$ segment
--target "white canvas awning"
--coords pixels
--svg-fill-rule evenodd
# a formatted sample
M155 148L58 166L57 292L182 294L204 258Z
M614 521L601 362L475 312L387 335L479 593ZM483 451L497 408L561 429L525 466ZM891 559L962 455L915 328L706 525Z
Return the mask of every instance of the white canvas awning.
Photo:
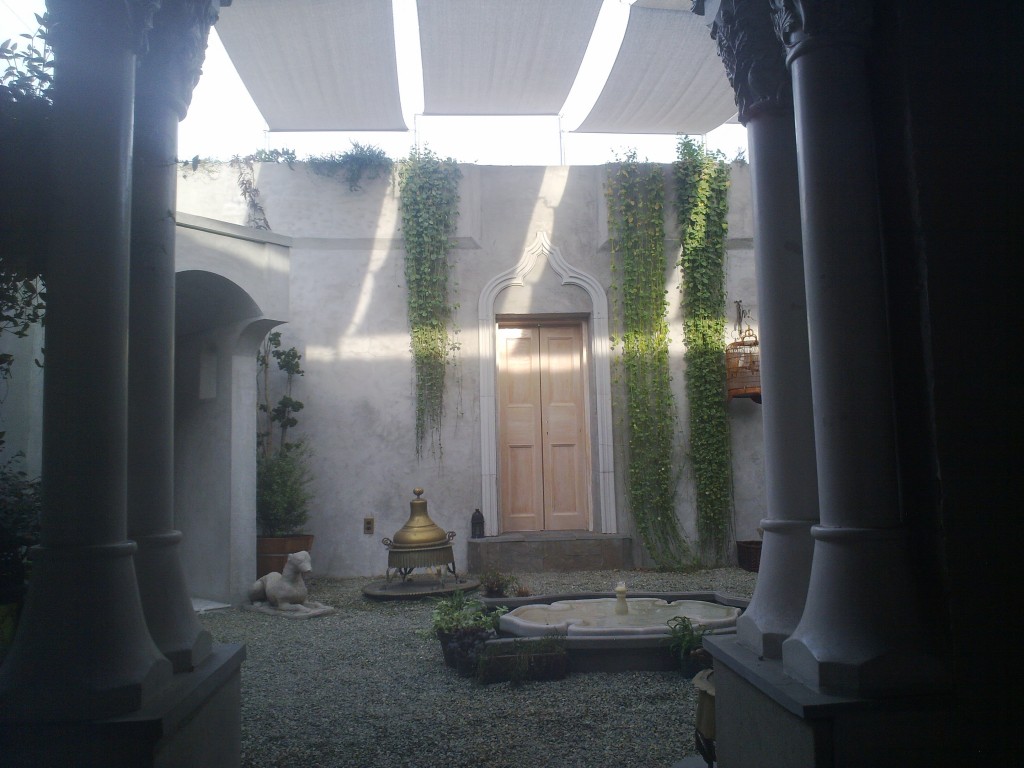
M216 29L236 69L271 130L280 131L332 130L407 130L400 99L391 0L242 0L222 9Z
M612 133L672 133L703 134L726 122L736 113L734 96L704 18L688 12L635 6L630 9L627 30L614 65L604 88L590 113L578 128L579 132Z
M417 0L423 68L424 113L434 115L557 115L565 102L585 54L601 5L601 0L434 0Z
M640 0L634 6L620 5L623 0L414 0L394 0L401 18L395 21L392 0L243 0L222 9L217 31L241 78L272 131L359 131L408 130L409 104L423 104L416 112L428 115L560 115L572 90L600 16L612 7L626 31L603 91L577 131L601 133L704 133L726 122L736 112L732 92L704 19L688 12L689 0ZM423 78L410 87L396 62L396 23L416 20ZM414 50L416 43L403 45L403 53ZM401 94L400 88L422 92Z

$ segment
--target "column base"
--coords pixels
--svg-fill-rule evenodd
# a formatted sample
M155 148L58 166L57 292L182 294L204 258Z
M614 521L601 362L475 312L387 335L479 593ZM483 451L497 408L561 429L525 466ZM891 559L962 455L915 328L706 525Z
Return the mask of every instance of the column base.
M957 764L953 755L969 753L969 737L958 725L953 697L947 694L890 697L885 699L834 696L816 692L787 676L780 661L760 659L730 636L708 636L704 643L714 658L716 745L719 767L728 768L769 765L778 768L919 768Z
M932 639L925 632L908 566L904 529L844 528L819 526L811 528L815 543L813 564L804 613L792 636L783 643L782 655L785 672L813 690L840 695L880 696L937 690L949 686L949 671Z
M809 531L816 521L766 519L760 522L764 533L759 574L751 604L737 620L737 636L740 644L762 657L778 659L782 657L782 644L794 631L803 612L814 550L814 542Z
M178 545L182 538L180 531L170 531L163 534L137 537L139 548L135 556L135 568L147 625L153 640L161 652L172 664L174 673L189 672L201 663L210 652L212 642L210 634L202 628L195 616L178 553Z
M246 650L242 645L218 645L192 673L178 675L159 697L139 711L123 717L79 723L0 721L0 749L5 766L32 768L73 765L83 768L122 768L144 766L167 768L174 766L215 766L229 768L240 765L241 722L240 695L240 669Z
M0 719L50 722L91 720L132 713L154 698L172 679L171 663L158 651L147 630L137 586L133 560L136 544L128 542L68 549L37 547L32 551L33 569L29 590L11 651L0 669Z

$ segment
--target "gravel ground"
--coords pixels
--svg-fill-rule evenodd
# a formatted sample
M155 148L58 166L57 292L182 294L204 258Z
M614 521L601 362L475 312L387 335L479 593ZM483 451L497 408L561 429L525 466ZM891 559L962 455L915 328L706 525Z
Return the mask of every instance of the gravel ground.
M201 621L219 642L245 642L248 650L242 673L242 766L306 766L346 768L507 768L516 767L666 768L691 753L696 689L677 672L576 673L561 681L481 685L445 667L437 640L429 636L431 600L380 602L364 599L360 589L372 579L310 579L310 598L338 608L334 615L298 621L233 609L202 614ZM522 574L521 579L536 594L611 589L621 578L631 590L716 591L750 598L756 575L737 569L717 569L685 574L632 571Z

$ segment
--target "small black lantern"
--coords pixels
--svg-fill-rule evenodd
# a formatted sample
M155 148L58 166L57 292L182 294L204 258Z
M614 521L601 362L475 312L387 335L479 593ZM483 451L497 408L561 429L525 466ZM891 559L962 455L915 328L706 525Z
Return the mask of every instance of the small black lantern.
M476 509L471 518L471 538L484 538L484 518L480 510Z

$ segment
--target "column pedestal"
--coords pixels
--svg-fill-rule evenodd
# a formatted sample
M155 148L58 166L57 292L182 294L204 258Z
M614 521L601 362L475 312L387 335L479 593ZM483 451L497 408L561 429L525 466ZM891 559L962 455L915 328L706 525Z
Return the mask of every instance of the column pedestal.
M740 643L760 656L767 658L781 658L783 643L794 631L803 613L814 547L810 532L813 521L764 519L760 524L764 532L759 573L751 603L737 621L737 636Z
M40 768L44 766L74 766L78 768L165 768L198 767L235 768L240 764L241 742L241 701L240 668L245 655L244 645L219 645L192 673L176 675L158 698L128 715L77 723L12 721L0 721L0 744L4 765L13 768Z
M905 534L902 529L860 529L817 526L811 530L815 540L810 590L803 616L793 635L782 644L785 672L812 689L828 693L876 696L932 690L942 684L948 675L938 656L931 654L921 635L917 603L907 562Z
M896 696L882 700L866 697L829 695L809 689L786 674L780 661L759 658L732 637L725 635L705 638L705 645L714 656L715 706L717 764L723 768L745 768L770 765L775 768L931 768L956 764L970 736L959 722L951 695Z
M136 710L159 693L171 677L171 664L160 655L148 633L135 580L133 557L137 546L127 541L116 544L68 548L37 547L32 552L32 578L14 644L0 672L0 722L41 720L59 722L111 717Z

